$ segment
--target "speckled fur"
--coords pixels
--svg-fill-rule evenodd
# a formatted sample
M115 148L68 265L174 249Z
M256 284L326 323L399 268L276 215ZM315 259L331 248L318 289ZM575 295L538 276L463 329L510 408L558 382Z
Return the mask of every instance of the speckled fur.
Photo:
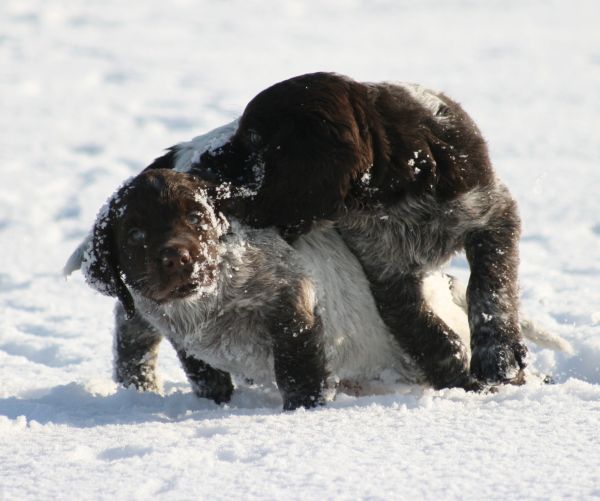
M219 284L216 294L192 297L160 305L134 293L137 310L159 331L165 334L176 347L216 368L262 383L274 381L274 365L270 322L273 315L278 316L283 297L293 290L298 308L304 310L309 323L318 316L323 325L323 341L329 378L325 385L330 387L341 380L359 385L378 380L382 374L395 374L395 382L416 383L424 380L414 363L400 348L389 333L378 315L359 263L346 247L337 232L330 226L315 230L298 241L293 249L274 230L248 230L233 222L231 232L222 242L222 259L219 272Z
M499 258L489 267L475 268L467 295L469 299L469 322L474 336L471 340L476 359L497 359L488 352L501 349L489 334L486 338L479 334L488 322L491 328L500 322L505 330L515 327L512 335L514 342L504 338L502 342L518 344L520 336L518 314L516 277L508 272L517 266L515 244L519 231L519 221L514 212L514 202L503 185L496 180L489 186L475 188L454 199L442 200L432 196L407 197L401 202L391 206L377 205L366 210L362 209L350 210L336 222L345 241L360 261L370 282L382 318L398 336L403 347L424 365L430 382L437 387L454 384L468 388L476 384L471 375L471 358L456 333L429 308L422 293L423 278L440 268L455 254L467 246L471 256L480 255L480 246L468 242L482 231L497 235L496 246L490 259ZM516 363L509 354L504 354L502 372L505 379L517 378L517 367L525 365L522 359ZM480 371L476 366L473 373L483 380L498 368L492 366ZM491 284L502 281L502 287L485 292L483 284ZM505 280L496 271L508 258L510 265L503 270ZM377 238L378 246L371 244Z

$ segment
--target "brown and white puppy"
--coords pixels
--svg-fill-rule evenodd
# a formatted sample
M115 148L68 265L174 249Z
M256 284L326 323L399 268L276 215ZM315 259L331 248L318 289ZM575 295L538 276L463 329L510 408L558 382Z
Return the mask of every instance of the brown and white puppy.
M326 225L299 239L294 249L273 229L250 229L223 217L218 208L223 192L193 176L168 170L148 170L124 184L100 212L89 240L71 257L68 272L80 266L90 285L100 292L120 299L116 310L115 371L118 381L144 389L156 388L155 365L158 345L163 335L171 341L197 394L221 402L229 400L233 388L230 372L259 383L276 381L283 398L285 410L321 404L340 381L343 387L359 388L379 381L383 375L394 380L413 383L425 382L418 368L395 341L379 317L360 265L332 225Z
M462 385L472 376L483 382L500 383L518 380L526 362L526 348L522 339L518 315L518 248L520 221L515 200L494 174L484 139L466 112L448 97L413 84L361 83L333 73L314 73L281 82L258 94L248 105L228 139L197 148L194 141L177 146L149 167L173 168L185 164L194 174L230 185L235 195L224 210L254 228L276 226L290 243L309 230L315 221L332 220L366 272L378 311L400 346L417 362L429 383L436 387ZM466 252L471 272L467 293L472 355L470 361L460 346L457 333L429 308L423 293L423 280L461 250Z
M222 188L202 181L196 176L159 169L144 172L121 187L100 212L90 238L73 254L66 268L67 273L80 267L93 288L120 300L116 310L115 349L115 377L120 383L143 389L157 389L155 365L159 343L164 336L173 344L196 394L220 402L229 401L233 388L230 373L261 383L276 381L286 409L312 407L332 397L335 389L363 393L386 391L386 383L428 383L421 367L390 332L379 315L362 267L332 224L318 225L290 245L273 229L251 229L231 218L227 221L220 212L220 204L228 199ZM455 340L456 350L469 359L469 340L464 291L450 285L448 277L434 273L423 280L422 291L428 306L462 337ZM559 342L544 333L530 328L541 342L560 349ZM477 381L464 380L462 387L478 389Z

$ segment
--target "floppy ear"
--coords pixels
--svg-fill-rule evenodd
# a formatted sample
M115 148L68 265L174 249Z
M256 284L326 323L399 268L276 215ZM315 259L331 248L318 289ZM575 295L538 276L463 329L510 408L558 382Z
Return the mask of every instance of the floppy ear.
M121 276L118 265L114 237L114 228L117 211L115 200L119 197L112 197L109 201L101 210L97 217L88 245L83 254L83 260L81 269L89 285L100 293L117 298L122 304L128 319L132 318L135 312L134 301Z
M356 125L338 124L330 120L322 119L317 115L304 117L283 124L262 151L263 177L255 200L250 209L251 213L245 218L251 225L264 226L274 225L280 229L287 240L293 240L300 234L309 231L314 221L335 217L344 210L347 196L353 184L372 162L371 149L357 136L358 132Z

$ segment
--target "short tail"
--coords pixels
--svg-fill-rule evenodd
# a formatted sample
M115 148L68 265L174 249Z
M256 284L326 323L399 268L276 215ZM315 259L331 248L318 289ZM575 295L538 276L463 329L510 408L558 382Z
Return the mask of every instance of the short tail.
M537 345L541 347L557 351L561 351L567 354L572 355L575 351L569 342L563 338L555 334L550 333L540 327L533 321L526 319L521 319L520 323L523 336Z
M83 262L84 254L86 249L89 245L92 236L90 232L73 252L68 259L63 269L63 276L68 277L75 271L79 270Z
M543 348L559 351L572 355L575 351L570 343L566 340L557 335L549 333L534 322L527 319L521 319L520 323L523 337ZM466 286L454 277L450 276L450 285L453 301L467 314Z

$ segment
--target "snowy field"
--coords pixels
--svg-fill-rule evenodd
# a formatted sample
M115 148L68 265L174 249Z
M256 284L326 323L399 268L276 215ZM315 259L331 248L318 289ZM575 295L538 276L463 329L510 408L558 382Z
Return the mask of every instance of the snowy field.
M598 1L470 0L229 1L1 0L0 17L0 499L525 499L600 499L600 42ZM316 70L338 71L360 80L403 80L442 89L464 104L486 134L497 170L519 201L524 222L521 271L522 308L527 316L570 341L576 351L573 356L532 348L531 365L537 371L555 376L557 385L504 388L491 396L400 387L393 395L357 398L344 396L325 408L283 414L277 393L250 387L241 389L226 407L199 400L192 393L170 347L163 345L160 362L165 391L161 395L118 388L111 380L112 301L92 292L78 275L67 283L60 274L64 261L91 225L99 206L123 179L138 172L164 148L231 120L257 92L280 79ZM467 270L463 257L452 262L453 271L465 277Z

